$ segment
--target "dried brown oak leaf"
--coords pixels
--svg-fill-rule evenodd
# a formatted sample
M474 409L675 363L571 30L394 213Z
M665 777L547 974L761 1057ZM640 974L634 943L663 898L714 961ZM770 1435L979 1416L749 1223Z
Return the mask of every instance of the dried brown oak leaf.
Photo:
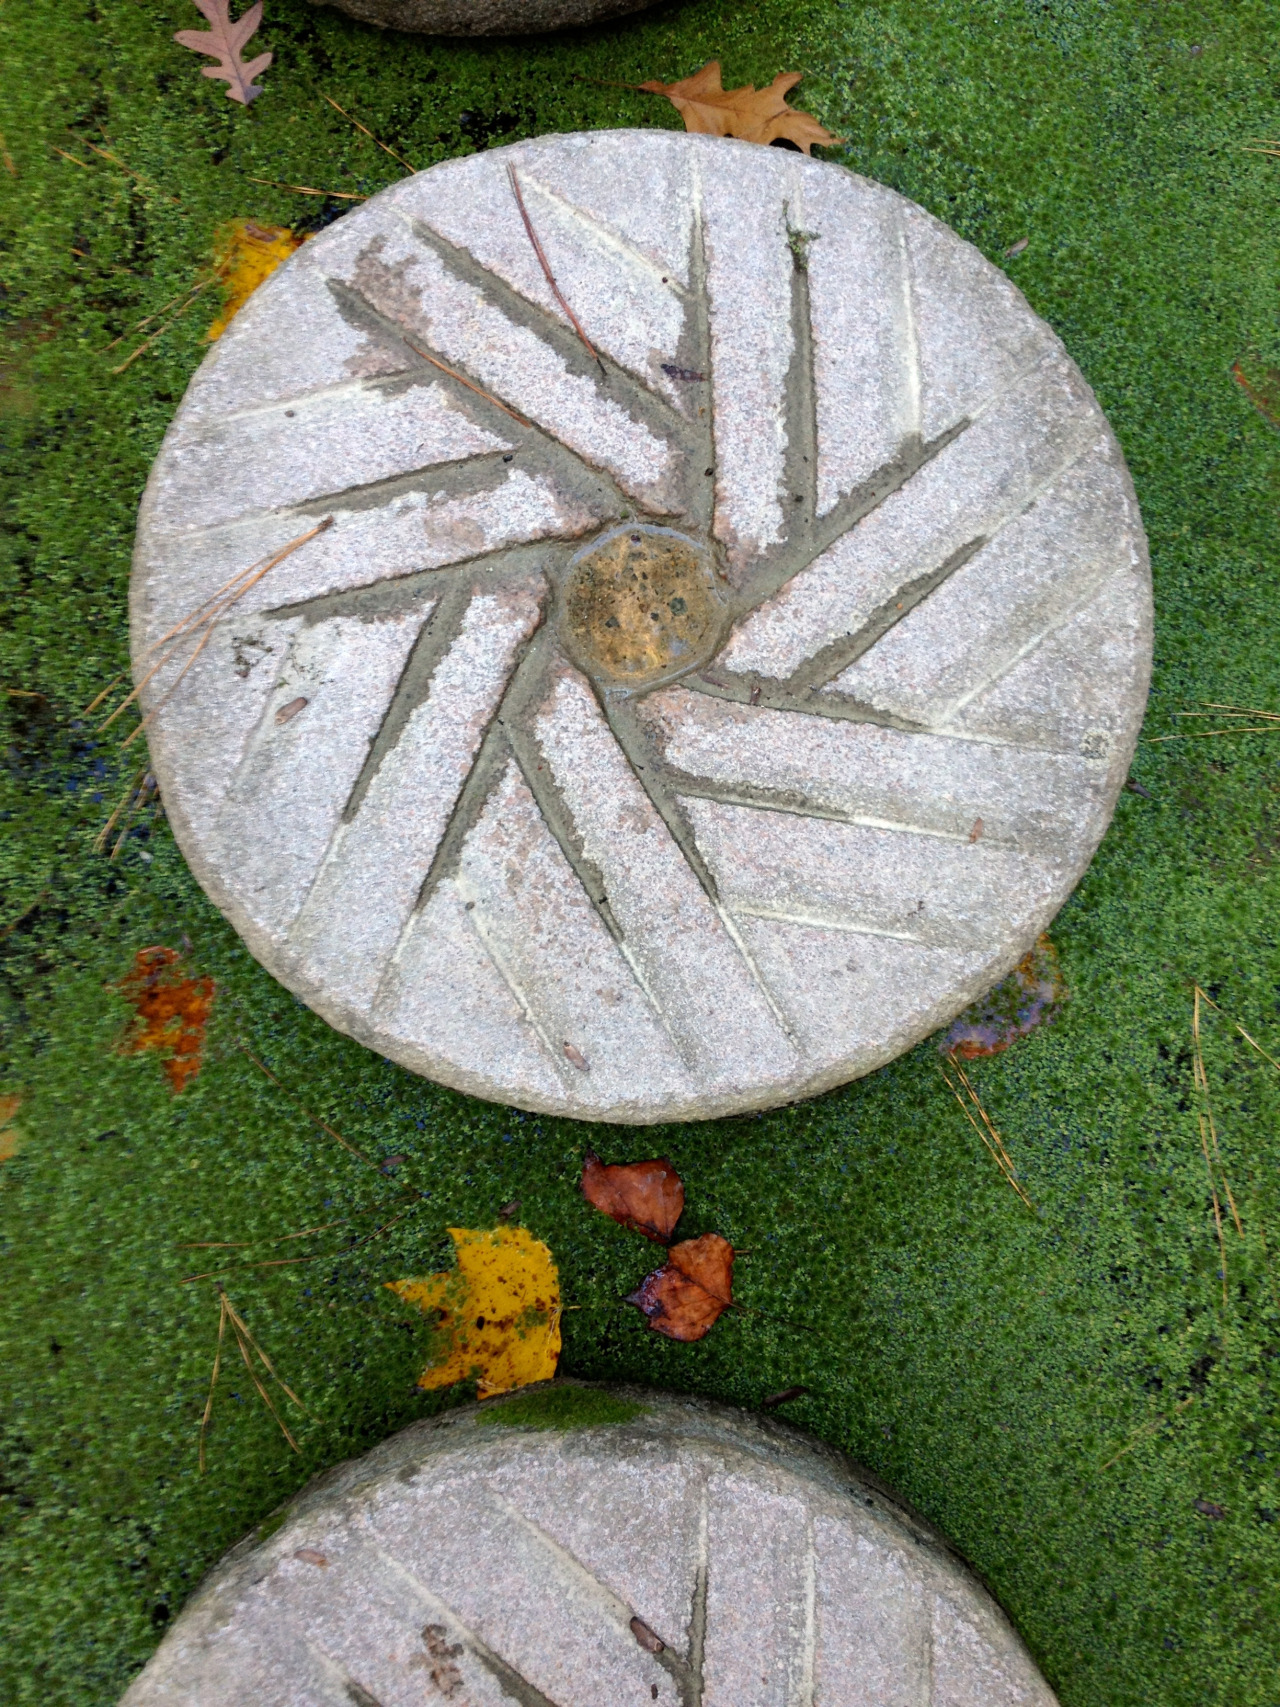
M668 1242L683 1209L684 1189L680 1177L670 1162L663 1158L626 1165L605 1166L594 1153L588 1152L584 1165L581 1183L583 1193L589 1203L622 1224L661 1244Z
M733 1246L719 1234L711 1233L672 1246L666 1264L646 1278L639 1289L625 1300L641 1309L653 1330L678 1341L691 1342L702 1339L732 1302Z
M766 89L757 90L751 84L726 92L722 87L720 62L713 60L692 76L671 84L651 81L640 84L639 89L666 96L679 111L688 132L737 138L767 145L779 139L791 143L807 155L814 144L831 145L844 140L831 134L812 116L787 105L786 94L801 81L802 73L780 73Z
M268 50L247 63L241 58L241 50L259 28L263 11L262 0L258 0L234 22L230 19L229 0L192 0L212 27L209 31L187 30L176 32L173 39L180 45L219 60L219 65L202 67L204 76L228 82L227 97L247 106L264 91L252 81L271 65L274 55Z

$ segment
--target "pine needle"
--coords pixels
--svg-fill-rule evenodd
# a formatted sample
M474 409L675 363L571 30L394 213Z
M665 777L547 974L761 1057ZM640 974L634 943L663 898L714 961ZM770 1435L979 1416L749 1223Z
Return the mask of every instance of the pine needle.
M206 1467L205 1442L211 1415L217 1382L219 1377L223 1343L228 1315L228 1305L225 1293L220 1292L220 1313L217 1345L207 1400L200 1427L199 1438L199 1474L204 1475Z
M1122 1457L1142 1443L1145 1438L1167 1422L1172 1421L1175 1416L1193 1403L1196 1396L1193 1394L1178 1403L1173 1412L1156 1418L1139 1428L1129 1443L1120 1449L1114 1456L1101 1466L1100 1470L1107 1470Z
M357 120L328 95L324 94L322 98L376 145L394 159L411 175L418 170L391 148L374 135L374 133Z
M318 188L249 176L248 181L283 189L296 193L327 199L344 199L359 201L369 199L367 195L347 192L327 191Z
M498 398L475 383L456 370L411 342L406 337L405 342L413 352L458 382L498 408L522 426L527 428L531 426L530 422Z
M603 372L603 363L574 312L559 287L527 210L514 166L508 164L508 174L517 204L525 229L550 289L566 315L587 351Z
M939 1062L939 1070L972 1126L992 1155L1006 1180L1028 1209L1034 1211L1030 1200L1018 1179L1016 1171L999 1134L986 1112L973 1086L955 1054L951 1053L947 1058L957 1074L979 1118L975 1119L973 1111Z

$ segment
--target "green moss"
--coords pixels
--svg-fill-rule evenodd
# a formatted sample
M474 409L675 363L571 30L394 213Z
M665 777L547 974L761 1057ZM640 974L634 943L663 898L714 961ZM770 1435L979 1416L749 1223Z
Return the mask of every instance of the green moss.
M1057 1022L969 1069L1036 1207L1019 1204L947 1093L931 1043L859 1083L786 1111L655 1131L601 1131L474 1102L404 1073L331 1031L262 972L193 882L152 807L111 863L93 843L138 762L95 733L81 709L126 662L128 551L150 459L205 348L203 297L121 374L111 372L191 283L224 219L320 224L350 206L249 182L253 177L366 194L399 169L321 99L328 93L416 165L547 130L679 123L662 100L595 82L672 79L720 56L728 85L805 68L797 100L849 141L836 157L916 198L1002 264L1079 360L1124 444L1151 540L1158 623L1149 735L1205 699L1280 709L1280 440L1230 376L1238 355L1280 366L1280 165L1241 146L1280 133L1274 6L1238 0L689 0L598 29L525 42L439 41L378 32L303 0L270 0L259 42L277 55L252 108L238 109L171 35L201 22L187 0L29 0L0 14L0 124L17 176L0 167L0 510L0 684L8 726L0 775L0 1089L22 1091L23 1152L0 1167L0 1700L12 1707L110 1707L211 1563L313 1475L459 1396L417 1390L432 1334L381 1283L449 1266L448 1225L489 1226L508 1199L555 1254L565 1301L563 1372L691 1390L745 1406L794 1383L809 1389L787 1414L868 1465L943 1529L994 1585L1066 1707L1274 1707L1280 1655L1280 1080L1215 1016L1205 1040L1220 1141L1245 1235L1228 1223L1226 1296L1193 1100L1188 1029L1193 978L1280 1056L1280 743L1261 737L1144 746L1098 859L1052 931L1072 995ZM588 1143L612 1160L669 1154L687 1181L689 1234L718 1229L747 1251L736 1280L746 1305L694 1347L666 1342L620 1301L653 1263L645 1243L586 1209L576 1183ZM154 1057L120 1057L117 981L140 946L182 942L219 988L205 1069L174 1099ZM289 1413L295 1456L232 1358L225 1359L201 1479L195 1454L219 1323L215 1282L186 1277L221 1265L231 1298L307 1410ZM405 1158L392 1175L361 1166L247 1060L241 1042L365 1154ZM88 149L106 135L133 178ZM277 1248L270 1240L335 1222L323 1236ZM211 1239L258 1242L231 1252L180 1248ZM401 1221L405 1180L430 1195ZM313 1260L266 1270L284 1250Z
M478 1420L482 1424L560 1431L619 1425L644 1414L644 1406L593 1388L558 1383L519 1394L483 1411Z

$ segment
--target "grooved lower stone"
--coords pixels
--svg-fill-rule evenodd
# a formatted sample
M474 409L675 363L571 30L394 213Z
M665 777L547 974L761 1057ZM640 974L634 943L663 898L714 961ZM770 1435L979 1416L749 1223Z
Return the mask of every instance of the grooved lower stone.
M652 0L312 0L317 4L332 4L364 22L400 30L446 35L521 35L581 26L642 9Z
M440 1700L458 1707L653 1707L1054 1707L1054 1699L1002 1611L941 1539L838 1454L785 1427L702 1401L629 1390L613 1425L551 1431L501 1426L502 1409L464 1410L412 1427L304 1490L265 1542L251 1536L210 1575L125 1696L121 1707L414 1707Z
M233 577L334 518L223 612L187 673L181 647L145 690L153 759L176 835L199 878L267 968L336 1025L408 1067L484 1097L578 1117L637 1122L722 1113L791 1100L871 1070L947 1022L1024 955L1082 875L1112 813L1142 719L1150 663L1151 595L1141 523L1121 453L1081 374L1004 275L917 206L838 167L747 144L659 131L551 137L441 165L395 186L328 228L258 290L195 376L156 463L140 516L133 588L135 664L143 675L161 638ZM599 358L587 351L549 287L512 193L512 170L557 281Z

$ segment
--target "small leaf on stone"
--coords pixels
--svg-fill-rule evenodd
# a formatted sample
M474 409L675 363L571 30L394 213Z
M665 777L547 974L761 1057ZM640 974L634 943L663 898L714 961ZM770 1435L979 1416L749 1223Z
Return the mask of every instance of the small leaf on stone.
M670 1247L667 1263L646 1278L637 1292L626 1298L645 1314L652 1329L682 1343L700 1340L732 1303L733 1246L719 1234L712 1233Z
M205 1030L213 1002L214 981L207 977L185 977L179 952L161 945L138 950L131 971L113 987L134 1010L136 1018L120 1044L122 1053L131 1055L154 1050L165 1054L164 1070L176 1095L200 1070Z
M679 110L687 132L739 138L767 145L782 139L808 154L814 144L829 145L841 142L810 115L788 106L785 96L803 78L801 73L779 74L767 88L758 91L750 84L727 92L722 88L720 63L713 60L692 76L671 84L651 81L638 85L644 91L664 95Z
M216 341L258 286L309 239L309 234L299 234L286 227L262 224L249 219L236 219L220 227L215 236L214 270L223 285L223 309L207 333L208 341ZM287 721L305 706L307 700L295 700L276 715L278 721Z
M661 1244L667 1243L683 1210L684 1190L680 1177L669 1160L662 1158L626 1165L603 1165L595 1154L588 1152L580 1183L588 1202L618 1222Z
M438 1320L440 1343L437 1355L419 1377L417 1385L430 1390L466 1379L475 1379L481 1399L554 1376L561 1346L560 1325L561 1310L558 1274L549 1248L523 1228L504 1226L491 1230L447 1229L456 1246L457 1267L427 1277L386 1283L389 1290Z
M258 29L263 12L262 0L257 0L234 23L230 17L229 0L194 0L194 4L212 26L210 31L183 30L175 33L174 40L185 47L218 60L219 64L202 68L204 76L227 81L227 97L246 106L264 91L252 81L270 66L274 55L268 50L247 63L243 60L241 50Z

